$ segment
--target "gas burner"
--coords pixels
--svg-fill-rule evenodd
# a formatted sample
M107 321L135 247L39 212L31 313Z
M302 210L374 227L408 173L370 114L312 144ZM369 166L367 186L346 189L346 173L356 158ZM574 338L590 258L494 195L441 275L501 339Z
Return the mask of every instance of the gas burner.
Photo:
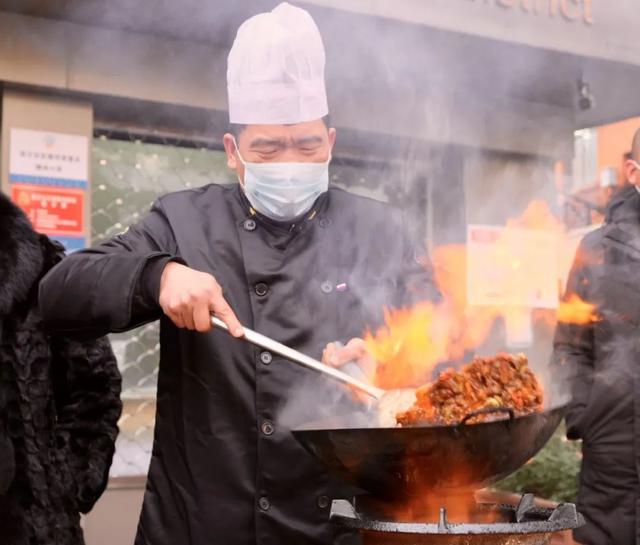
M583 516L578 513L574 504L562 504L554 509L536 507L533 495L527 494L522 497L517 507L497 504L479 504L476 510L490 516L496 522L484 523L452 523L448 521L446 508L441 508L438 522L421 522L399 521L377 516L374 511L356 508L358 501L333 500L330 516L331 521L340 526L358 530L362 537L364 545L390 545L394 544L413 545L549 545L553 534L582 526L584 522Z

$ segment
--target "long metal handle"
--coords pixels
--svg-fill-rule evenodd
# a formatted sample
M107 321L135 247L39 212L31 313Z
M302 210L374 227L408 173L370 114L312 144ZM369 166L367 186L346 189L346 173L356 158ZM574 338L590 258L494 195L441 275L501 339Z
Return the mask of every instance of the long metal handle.
M321 362L246 327L243 327L244 335L244 339L251 343L306 367L329 376L343 383L350 385L367 394L379 400L386 393L386 391L361 381L335 368L325 365ZM216 316L212 316L211 319L213 325L222 329L228 332L228 328L224 322Z

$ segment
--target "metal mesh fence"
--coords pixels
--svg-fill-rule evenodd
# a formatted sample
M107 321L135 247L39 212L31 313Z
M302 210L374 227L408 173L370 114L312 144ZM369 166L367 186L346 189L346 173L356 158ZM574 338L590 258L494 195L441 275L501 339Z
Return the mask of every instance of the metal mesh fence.
M103 132L92 141L92 232L93 244L97 244L117 234L140 219L158 196L173 191L200 186L211 182L226 183L233 180L226 167L224 152L204 147L177 145L175 141L154 137L152 142L131 134L116 134ZM145 475L148 467L153 437L159 346L157 322L127 333L112 335L111 339L123 378L123 400L124 406L111 476L118 477L122 476Z

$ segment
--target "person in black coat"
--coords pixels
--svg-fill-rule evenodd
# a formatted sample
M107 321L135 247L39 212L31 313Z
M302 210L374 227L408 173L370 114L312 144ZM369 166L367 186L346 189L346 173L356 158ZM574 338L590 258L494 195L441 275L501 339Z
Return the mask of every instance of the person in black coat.
M604 225L586 236L580 244L568 281L565 298L569 300L576 297L595 306L594 315L586 324L559 323L556 333L553 361L557 375L569 380L572 396L566 421L568 438L583 440L583 458L579 484L578 509L585 517L587 524L573 533L577 541L586 545L628 545L640 542L640 529L638 514L640 506L640 194L637 189L640 184L640 130L634 139L633 156L627 163L627 178L634 184L618 195L609 207Z
M328 544L353 542L358 536L336 535L328 517L332 498L352 497L354 490L332 478L326 468L298 443L290 430L333 412L333 416L350 417L359 408L343 385L211 327L211 312L217 314L238 338L244 325L318 359L329 344L335 347L331 357L340 358L334 340L356 353L363 345L355 339L383 324L385 306L398 308L438 297L422 246L411 241L407 215L382 203L329 187L329 164L336 131L327 124L327 106L323 79L324 57L320 35L308 12L284 3L271 12L253 17L241 26L229 57L230 131L224 137L228 166L236 172L239 183L227 186L215 184L162 196L139 223L95 248L75 253L48 274L41 284L41 309L48 324L59 329L101 333L126 330L153 320L160 320L160 357L154 445L136 543L140 545L169 545Z
M121 403L119 398L121 379L108 339L75 340L63 334L52 334L44 328L37 303L37 285L42 276L64 257L62 246L33 230L26 216L4 195L0 192L0 544L5 545L79 545L84 543L79 514L88 512L104 490L113 454Z

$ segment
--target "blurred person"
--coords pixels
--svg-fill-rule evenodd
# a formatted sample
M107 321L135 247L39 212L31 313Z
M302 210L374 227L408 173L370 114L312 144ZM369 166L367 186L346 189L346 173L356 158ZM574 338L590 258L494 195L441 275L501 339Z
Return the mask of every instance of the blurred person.
M578 494L578 509L585 517L587 524L573 533L577 542L587 545L627 545L640 542L638 511L640 503L640 272L640 129L633 140L631 157L625 161L625 173L630 185L609 204L604 225L584 238L579 247L568 281L565 297L567 301L575 297L595 306L595 315L585 324L560 323L557 328L554 344L553 364L558 372L570 381L572 397L566 419L568 439L583 440L583 455Z
M147 216L124 233L92 249L73 254L49 274L41 285L41 308L47 323L57 328L98 334L125 330L160 319L161 341L155 436L146 492L136 540L136 545L220 544L322 544L354 542L351 535L334 536L329 518L330 498L349 497L354 492L331 480L325 468L296 441L281 411L303 391L305 399L291 411L301 424L316 419L341 385L211 328L210 313L218 314L237 338L243 335L241 323L296 349L337 365L352 359L363 360L367 356L359 335L383 322L383 305L398 307L438 296L429 271L420 262L424 250L411 243L404 215L381 203L329 187L328 168L337 131L329 126L324 74L325 55L321 36L311 16L302 9L283 3L270 12L251 17L239 29L228 59L229 132L223 136L228 165L237 175L238 183L230 186L212 185L161 196ZM338 407L348 407L352 395L348 391Z
M37 306L37 285L41 277L64 257L62 247L34 231L24 213L0 192L0 544L5 545L79 545L84 543L79 513L87 513L104 490L113 453L118 421L121 412L119 371L107 339L81 341L68 338L64 333L52 334L45 329Z
M629 177L634 176L633 153L630 151L623 154L622 156L621 179L618 184L611 189L611 193L607 200L607 207L609 207L612 203L616 201L633 187Z

